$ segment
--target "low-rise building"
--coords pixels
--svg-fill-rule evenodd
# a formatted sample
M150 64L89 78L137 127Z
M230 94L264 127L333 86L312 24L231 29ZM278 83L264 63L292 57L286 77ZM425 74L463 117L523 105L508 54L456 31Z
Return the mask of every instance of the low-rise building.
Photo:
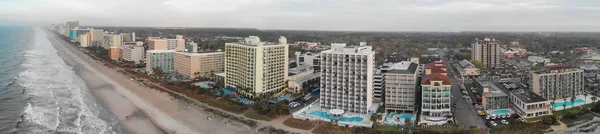
M509 99L508 95L495 85L491 82L487 80L476 80L477 84L481 90L482 92L482 106L485 110L490 111L488 110L503 109L508 109L509 107Z
M193 79L199 77L204 77L211 78L215 72L224 72L224 52L210 52L204 53L182 52L174 52L174 72L179 74L190 79Z
M303 89L313 87L319 87L320 81L320 77L321 73L314 73L314 71L310 65L306 65L304 66L300 66L300 68L306 68L308 69L303 69L304 71L303 72L299 72L289 76L288 86L289 90L290 90L295 93L308 92ZM295 70L293 67L290 71ZM307 89L309 91L313 89Z
M510 100L511 104L510 106L513 111L521 117L526 118L530 118L548 115L552 114L552 112L550 102L552 101L547 100L540 96L528 90L519 89L517 90L510 91Z
M530 56L527 58L529 62L534 64L541 63L550 63L551 61L551 59L546 58L538 56Z
M462 60L464 61L459 62L459 71L462 77L465 78L471 78L476 77L480 75L480 70L476 67L472 63L465 59L466 60Z
M161 73L170 73L173 71L174 65L174 60L173 56L175 52L175 50L150 50L146 52L146 62L145 60L146 66L146 73L151 74L155 74L155 71L160 71L158 70L153 70L156 69L160 69Z
M424 74L425 75L433 74L438 73L445 75L447 75L447 68L444 62L440 61L436 61L429 63L425 65Z

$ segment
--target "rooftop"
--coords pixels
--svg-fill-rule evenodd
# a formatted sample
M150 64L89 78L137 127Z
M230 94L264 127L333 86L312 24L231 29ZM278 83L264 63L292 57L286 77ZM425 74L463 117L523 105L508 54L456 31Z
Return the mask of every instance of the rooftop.
M201 56L205 55L220 54L224 54L224 52L195 52L197 53L191 52L176 52L174 53L181 54L189 56Z
M482 93L483 96L488 97L498 97L509 96L505 93L499 88L491 82L486 80L487 81L479 81L479 82L483 88L488 88L488 92L486 92Z
M145 52L152 53L173 53L177 51L174 50L149 50Z
M319 71L318 73L314 73L306 76L305 77L301 77L297 79L293 80L297 83L301 83L315 78L320 77L321 73Z
M547 101L544 98L534 93L529 90L518 89L518 90L509 91L511 92L509 93L525 103L532 103L536 102Z
M445 75L438 73L435 73L431 74L423 76L421 83L423 85L427 85L431 84L431 81L442 81L442 84L445 85L451 85L451 82L449 77Z
M416 71L418 67L418 65L409 61L401 61L403 62L396 63L392 65L388 68L386 69L388 70L387 73L404 74L415 74Z
M547 66L543 67L546 68L544 69L548 71L561 70L570 69L574 68L570 65L549 65L551 66Z
M465 68L469 66L473 66L474 68L474 65L470 62L467 60L465 59L461 61L460 60L459 64L461 68Z

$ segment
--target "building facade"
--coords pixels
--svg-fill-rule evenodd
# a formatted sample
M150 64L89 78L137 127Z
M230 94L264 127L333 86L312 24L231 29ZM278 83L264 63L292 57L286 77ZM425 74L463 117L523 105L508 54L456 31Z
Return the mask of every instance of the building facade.
M583 94L584 90L584 71L580 69L574 68L568 65L552 65L550 66L545 66L543 70L535 72L531 72L530 86L532 91L538 95L548 100L551 100L568 98Z
M461 75L461 77L465 78L469 78L476 77L480 75L480 70L477 68L470 62L465 59L466 60L462 60L464 61L459 62L459 71Z
M91 38L90 37L90 33L86 33L79 36L80 47L90 47L90 42Z
M417 80L418 74L418 64L408 61L404 61L392 65L385 74L384 78L385 84L384 93L385 91L385 110L390 111L408 113L413 113L416 109L416 98L418 82Z
M308 52L303 54L299 52L295 52L296 60L296 64L297 62L298 66L309 65L317 67L321 66L320 65L320 58L319 54L315 54Z
M212 78L215 73L224 71L224 53L222 52L197 53L190 52L174 52L174 72L184 76L190 79L195 79L193 78L201 77Z
M102 42L102 47L106 49L113 48L121 48L122 44L122 35L114 34L104 34L104 40Z
M145 57L143 42L124 42L122 46L121 53L121 59L128 61L134 62L136 64L140 64L144 62L144 55Z
M161 38L153 37L149 37L148 42L148 50L170 50L183 51L185 48L185 40L184 40L182 35L176 35L176 38L174 39Z
M547 100L540 96L534 93L529 90L517 89L519 90L514 90L510 92L510 100L511 104L510 106L513 110L517 114L521 117L526 118L530 118L549 115L552 114L551 105L551 101Z
M173 71L174 67L174 58L173 56L175 52L174 50L150 50L146 52L146 62L145 60L146 66L146 73L151 74L155 74L155 70L153 69L160 69L161 73L170 73Z
M110 47L108 53L109 51L109 58L112 60L117 60L121 58L121 48L117 47Z
M449 77L440 73L434 73L432 74L424 75L421 81L421 93L422 91L421 109L422 115L426 118L437 118L444 117L447 115L451 115L451 88L452 84Z
M499 88L490 81L482 79L478 79L474 81L475 83L474 85L477 87L479 91L482 91L481 103L484 110L506 109L510 108L509 107L509 96Z
M346 44L331 44L331 50L322 51L320 55L321 59L320 104L321 108L330 109L341 109L346 112L367 114L373 102L374 53L371 46L346 47Z
M255 97L260 94L277 92L283 89L286 85L286 81L288 78L288 62L289 46L285 37L281 36L278 43L266 42L261 42L259 37L255 36L250 36L242 42L226 43L225 46L225 74L226 72L225 83L228 86L236 87L240 93L249 97Z
M484 38L483 40L475 39L475 40L472 44L472 61L479 61L483 63L485 68L492 69L496 68L496 67L500 66L500 60L501 56L500 43L498 40L491 38Z

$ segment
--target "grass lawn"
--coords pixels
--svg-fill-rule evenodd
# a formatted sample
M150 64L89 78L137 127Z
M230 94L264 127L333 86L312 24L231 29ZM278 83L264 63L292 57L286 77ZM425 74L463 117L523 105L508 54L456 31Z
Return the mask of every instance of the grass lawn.
M316 126L316 122L314 121L307 120L303 120L292 118L288 118L288 119L284 121L284 125L294 128L296 128L305 130L309 130Z
M266 115L259 114L257 111L253 110L250 110L244 114L244 116L250 118L260 120L268 121L272 120L272 118Z
M389 126L381 125L377 125L373 127L373 130L377 131L375 132L388 133L399 133L404 132L400 130L400 127L402 126Z

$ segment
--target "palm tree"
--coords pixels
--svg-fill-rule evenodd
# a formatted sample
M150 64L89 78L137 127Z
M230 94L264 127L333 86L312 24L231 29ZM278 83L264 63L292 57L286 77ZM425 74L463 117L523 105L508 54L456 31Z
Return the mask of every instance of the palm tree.
M563 105L563 115L564 113L566 110L565 111L566 107L566 103L563 103L562 107Z
M593 100L591 101L596 102L597 98L594 96L590 98Z
M572 105L573 108L574 106L574 100L577 98L574 96L572 97L571 97L570 101Z
M551 110L554 111L553 105L554 107L553 103L554 105L555 103L554 99L551 103L550 101L551 106L552 106Z

